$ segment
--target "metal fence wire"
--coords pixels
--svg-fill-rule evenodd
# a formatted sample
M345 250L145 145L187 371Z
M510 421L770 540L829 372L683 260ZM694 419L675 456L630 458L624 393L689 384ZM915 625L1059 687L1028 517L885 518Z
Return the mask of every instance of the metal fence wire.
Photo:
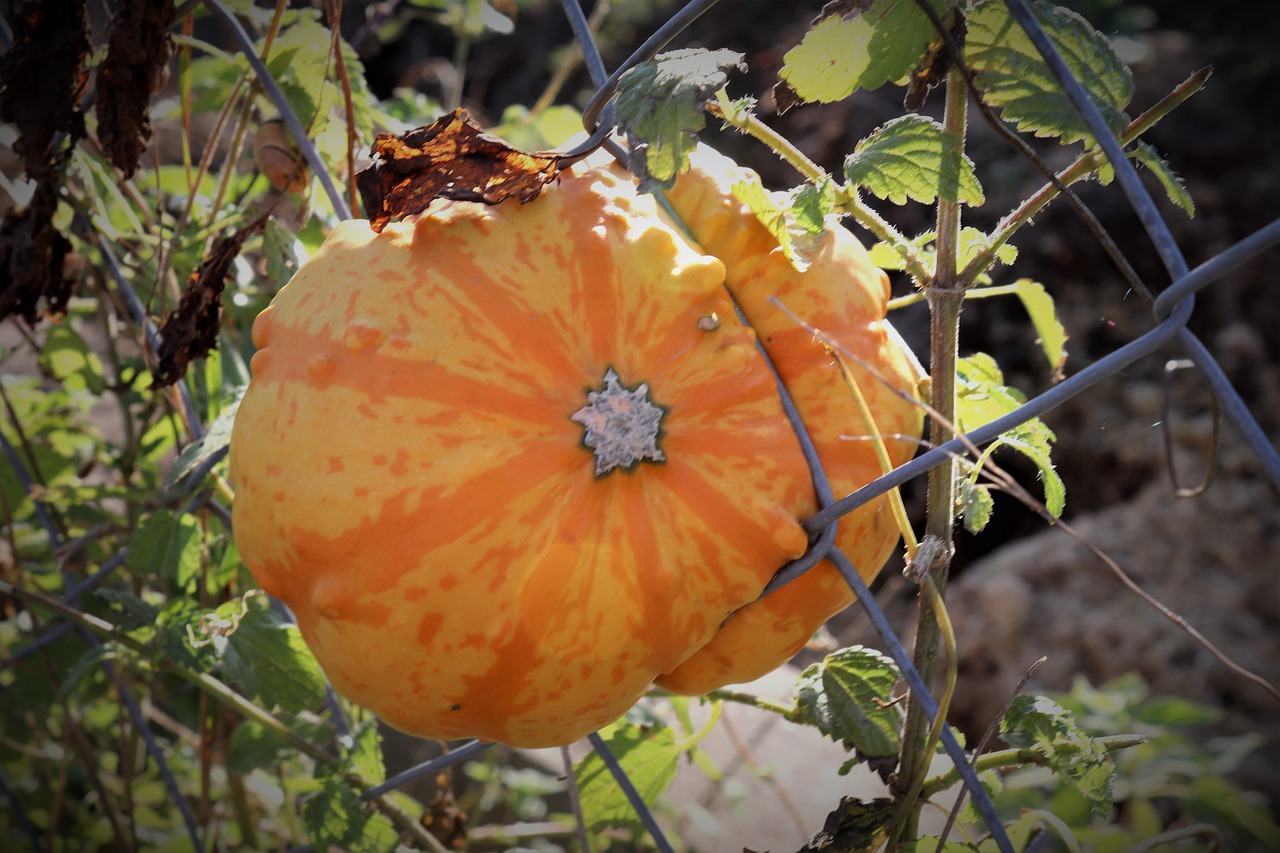
M980 445L1078 395L1170 343L1177 342L1204 377L1220 407L1258 459L1260 469L1280 492L1280 455L1210 352L1187 328L1197 293L1280 243L1280 218L1191 271L1168 227L1117 140L1023 0L1004 0L1101 146L1132 208L1136 211L1172 281L1154 301L1151 329L1057 384L1004 417L928 451L845 497L832 496L811 447L808 454L823 507L804 523L813 543L808 553L780 571L768 590L777 588L824 558L833 562L850 585L926 715L934 717L938 710L907 652L849 559L831 544L839 517L976 445ZM610 103L622 73L653 56L686 27L715 4L716 0L694 0L685 5L613 72L607 72L578 0L561 0L596 90L583 113L589 140L577 149L583 152L603 144L620 160L627 154L611 137L616 128ZM942 742L1001 852L1014 851L991 802L949 725L942 730ZM127 687L117 680L124 703L179 810L195 851L206 850L185 798ZM366 802L478 755L492 745L478 740L454 745L448 753L400 773L360 795ZM674 850L659 824L600 735L588 738L629 799L660 851ZM136 323L147 332L148 346L155 347L155 335L142 305L118 263L109 241L98 240L110 273ZM250 62L257 60L252 39L221 0L190 0L179 12L202 3L219 19ZM84 579L67 578L63 603L72 606L124 563L127 550ZM0 664L6 668L72 630L82 634L90 644L98 640L66 620L45 625L42 635ZM39 833L23 808L15 788L0 769L0 790L36 850L45 849ZM265 67L255 68L262 86L294 133L304 137L306 132ZM187 513L205 506L220 513L229 528L230 518L203 494L190 494L221 457L221 453L203 463L188 481ZM309 163L339 217L350 217L349 208L321 161ZM17 451L0 433L0 449L27 489L33 484ZM54 548L65 546L39 501L35 511ZM184 382L179 385L195 429L201 429ZM349 729L335 700L329 704L339 732ZM303 153L314 159L315 151L303 145ZM802 440L803 428L793 416Z

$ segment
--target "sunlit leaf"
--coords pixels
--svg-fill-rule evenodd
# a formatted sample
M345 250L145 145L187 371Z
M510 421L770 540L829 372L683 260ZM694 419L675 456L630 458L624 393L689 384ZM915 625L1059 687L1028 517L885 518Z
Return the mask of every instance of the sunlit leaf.
M318 707L324 700L325 680L318 664L295 626L286 622L274 611L253 605L230 635L220 666L224 677L248 696L258 700L268 707L279 706L290 713Z
M1048 360L1050 368L1055 377L1061 377L1067 357L1066 344L1068 337L1065 329L1058 317L1053 299L1042 284L1024 277L1013 284L1018 295L1038 335L1040 344Z
M1001 737L1013 748L1031 749L1038 753L1046 765L1072 784L1089 803L1095 814L1105 814L1112 805L1112 783L1115 773L1114 762L1105 748L1079 728L1070 712L1048 698L1024 694L1015 698L1000 723Z
M795 689L796 706L792 716L793 720L816 726L822 733L867 757L895 756L899 748L899 731L902 721L902 710L899 704L891 702L893 687L900 675L892 660L870 649L855 646L839 650L803 671Z
M746 205L777 241L785 256L798 271L804 272L810 264L810 256L826 226L826 217L835 206L835 186L829 180L817 185L807 183L789 193L770 193L757 181L744 181L732 185L733 196Z
M684 49L661 54L628 70L619 80L616 104L618 115L632 142L631 170L637 175L641 191L648 192L657 187L670 188L678 173L687 169L689 154L697 144L694 135L705 126L705 104L727 81L729 71L743 68L741 54L727 50Z
M985 0L970 11L964 51L967 64L976 74L976 82L987 104L1000 109L1002 118L1022 130L1040 136L1058 137L1066 144L1093 136L1023 29L1015 22L1003 0ZM1132 74L1113 49L1108 39L1076 13L1040 0L1029 3L1037 19L1075 77L1084 87L1112 130L1121 130L1127 122L1123 111L1133 96Z
M671 782L684 747L677 743L671 730L664 726L653 728L643 727L630 723L621 723L602 732L602 736L645 803L652 807ZM609 826L628 829L638 837L644 831L635 810L598 754L592 752L575 767L582 810L588 828L596 830Z
M786 53L780 77L801 101L828 103L844 99L855 91L872 89L903 79L916 67L936 33L931 21L915 0L873 0L862 13L851 16L832 14L820 19L799 44ZM939 13L945 10L945 2L934 0L933 6Z
M909 199L928 204L940 197L952 202L979 205L985 200L972 162L964 152L961 139L945 130L939 122L917 115L906 115L888 122L859 143L844 164L845 174L852 183L864 187L877 196L900 206Z
M1167 197L1186 213L1190 217L1195 216L1195 203L1182 180L1152 146L1145 142L1140 141L1131 155L1141 164L1149 169L1165 191Z

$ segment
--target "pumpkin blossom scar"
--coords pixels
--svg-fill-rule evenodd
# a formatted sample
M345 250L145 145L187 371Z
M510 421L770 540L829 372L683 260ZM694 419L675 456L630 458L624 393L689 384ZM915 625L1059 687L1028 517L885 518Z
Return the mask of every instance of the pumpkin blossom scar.
M583 442L595 455L595 476L600 477L617 467L629 469L640 461L662 462L666 459L657 442L664 409L650 401L648 383L642 383L634 389L626 388L613 368L609 367L605 373L603 389L588 392L588 404L571 415L571 419L585 427Z

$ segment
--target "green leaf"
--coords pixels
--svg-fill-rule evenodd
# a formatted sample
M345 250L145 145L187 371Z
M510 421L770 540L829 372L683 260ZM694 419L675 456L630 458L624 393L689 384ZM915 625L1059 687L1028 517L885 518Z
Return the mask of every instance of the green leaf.
M381 736L376 721L368 720L360 724L352 736L349 750L346 756L346 761L350 768L366 781L375 785L385 781L385 765L383 757Z
M907 115L890 121L861 141L845 162L844 171L850 181L897 205L905 204L908 198L928 205L940 197L952 202L979 205L985 200L972 163L964 152L961 139L943 128L939 122L917 115Z
M1027 399L1022 393L1003 384L1003 375L995 361L986 354L979 353L957 360L957 401L956 426L963 432L969 432L1019 408ZM1046 510L1055 517L1060 517L1065 505L1065 487L1051 460L1052 443L1057 437L1039 418L1032 418L1003 434L993 443L993 447L1007 446L1023 454L1038 467L1044 490Z
M1042 284L1027 278L1017 280L1013 285L1039 337L1039 341L1055 377L1060 379L1067 358L1066 343L1068 336L1056 312L1054 301Z
M816 248L818 238L826 229L826 216L834 209L836 194L834 183L826 179L819 185L807 183L788 193L769 193L758 180L745 180L732 185L733 196L746 205L777 241L785 256L798 271L803 272L808 268L812 251Z
M726 50L684 49L661 54L628 70L619 80L616 106L618 117L632 141L632 170L638 178L641 191L649 192L658 187L669 188L679 173L688 168L688 154L697 145L694 135L705 126L704 104L726 83L728 71L745 68L741 54Z
M976 75L976 82L987 104L1001 109L1002 118L1022 130L1043 137L1059 137L1064 144L1092 138L1084 122L1021 27L1013 19L1002 0L986 0L973 8L968 18L968 31L964 48L966 62ZM1113 49L1109 40L1076 13L1040 0L1035 0L1030 4L1037 19L1075 77L1083 86L1113 131L1122 129L1128 121L1123 111L1133 96L1132 74Z
M1195 217L1195 203L1181 179L1151 145L1140 140L1130 155L1149 169L1165 191L1168 198L1185 212L1188 217Z
M393 826L386 817L373 811L343 779L326 768L319 767L316 774L320 784L319 789L304 801L301 812L308 839L313 847L320 850L336 848L357 853L378 853L395 850L398 838Z
M310 9L282 28L273 43L267 67L283 92L287 101L304 126L312 123L320 108L322 93L327 84L332 38L329 31Z
M324 701L325 680L319 666L295 625L289 624L274 611L253 604L229 637L220 665L222 675L248 697L256 699L269 708L276 706L293 713L315 708Z
M962 478L958 485L960 508L966 530L973 535L982 531L990 521L994 505L990 492L990 487L969 482L967 478Z
M102 364L97 355L91 351L84 339L70 327L69 320L50 328L41 349L40 360L43 366L71 391L88 390L95 394L100 394L106 389Z
M867 757L880 757L896 755L900 747L899 732L902 722L902 709L898 703L891 703L893 686L901 675L890 658L867 648L855 646L839 650L803 671L795 689L795 708L791 716L793 721L816 726L824 734Z
M127 632L154 625L160 612L159 608L127 592L110 588L100 588L93 591L93 596L109 604L111 622L120 630Z
M1225 715L1220 709L1172 696L1153 697L1142 704L1134 711L1136 720L1151 726L1172 727L1192 726L1219 720Z
M240 389L233 399L210 425L202 437L184 447L168 473L164 485L165 489L172 489L193 470L217 453L229 446L234 420L244 389Z
M244 774L260 768L270 768L277 765L294 749L276 733L256 722L244 721L237 726L232 734L226 760L227 768L232 771Z
M651 728L623 722L602 731L602 736L645 803L652 807L674 777L680 755L685 751L684 745L677 743L670 728L663 726ZM643 834L643 827L635 811L599 755L593 752L585 757L575 768L581 805L586 824L593 832L608 826L629 829L636 838Z
M58 686L56 699L60 701L69 697L84 677L90 670L95 669L105 661L114 660L118 655L118 648L113 643L104 643L89 648L75 663Z
M1041 756L1046 766L1066 780L1084 797L1096 814L1105 814L1111 807L1113 799L1111 787L1115 772L1114 762L1105 748L1079 728L1070 712L1048 698L1024 694L1014 699L1000 724L1001 737L1013 748L1034 750Z
M201 550L202 540L200 527L192 517L175 513L169 510L156 510L143 520L132 542L125 566L136 572L171 577L179 588L184 588L199 575L202 555Z
M786 53L780 76L802 101L827 103L842 100L858 90L870 90L906 77L918 64L936 33L931 21L915 0L874 0L866 10L854 16L830 15L819 20L798 45ZM945 12L945 3L936 1L931 5L940 13Z
M905 269L907 253L914 253L928 272L932 273L936 265L936 231L926 231L899 246L881 242L874 244L869 251L873 263L883 269ZM991 238L983 230L969 226L961 228L958 242L957 267L962 270L979 254L991 245ZM996 250L995 261L1010 265L1017 259L1018 253L1016 246L1005 242ZM985 273L977 277L978 282L990 281Z

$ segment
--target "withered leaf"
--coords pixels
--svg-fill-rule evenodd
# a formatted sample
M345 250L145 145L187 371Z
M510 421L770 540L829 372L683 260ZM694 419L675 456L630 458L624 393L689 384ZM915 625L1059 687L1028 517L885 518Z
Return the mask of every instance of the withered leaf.
M85 13L86 0L42 0L26 3L13 19L13 44L0 58L0 122L13 123L20 135L13 148L23 159L27 176L40 182L60 169L61 162L86 131L80 102L87 80L84 64L89 50ZM64 135L58 152L54 150L59 135Z
M441 787L420 818L421 825L448 849L461 850L466 848L468 841L468 814L461 810L451 790L447 787L448 777L442 773L436 780Z
M496 204L513 198L524 204L539 195L543 186L555 178L561 158L554 155L526 153L513 148L503 141L484 132L465 109L460 108L428 125L398 135L378 133L371 150L375 163L357 174L357 183L371 227L379 232L392 220L422 212L437 198Z
M96 112L99 122L98 134L109 160L128 179L135 173L142 153L151 136L149 113L150 99L168 63L172 45L169 29L175 17L176 8L172 0L121 0L114 18L106 57L99 69L96 80Z
M12 315L21 317L33 326L45 313L58 314L65 312L75 281L64 273L64 261L71 248L70 241L53 226L53 219L58 201L58 185L53 176L38 183L29 205L22 212L10 211L0 225L0 321Z
M178 307L169 313L159 331L159 343L151 390L170 386L182 378L191 360L203 357L216 348L221 318L221 297L228 275L246 240L265 227L269 213L233 233L220 239L189 277Z

